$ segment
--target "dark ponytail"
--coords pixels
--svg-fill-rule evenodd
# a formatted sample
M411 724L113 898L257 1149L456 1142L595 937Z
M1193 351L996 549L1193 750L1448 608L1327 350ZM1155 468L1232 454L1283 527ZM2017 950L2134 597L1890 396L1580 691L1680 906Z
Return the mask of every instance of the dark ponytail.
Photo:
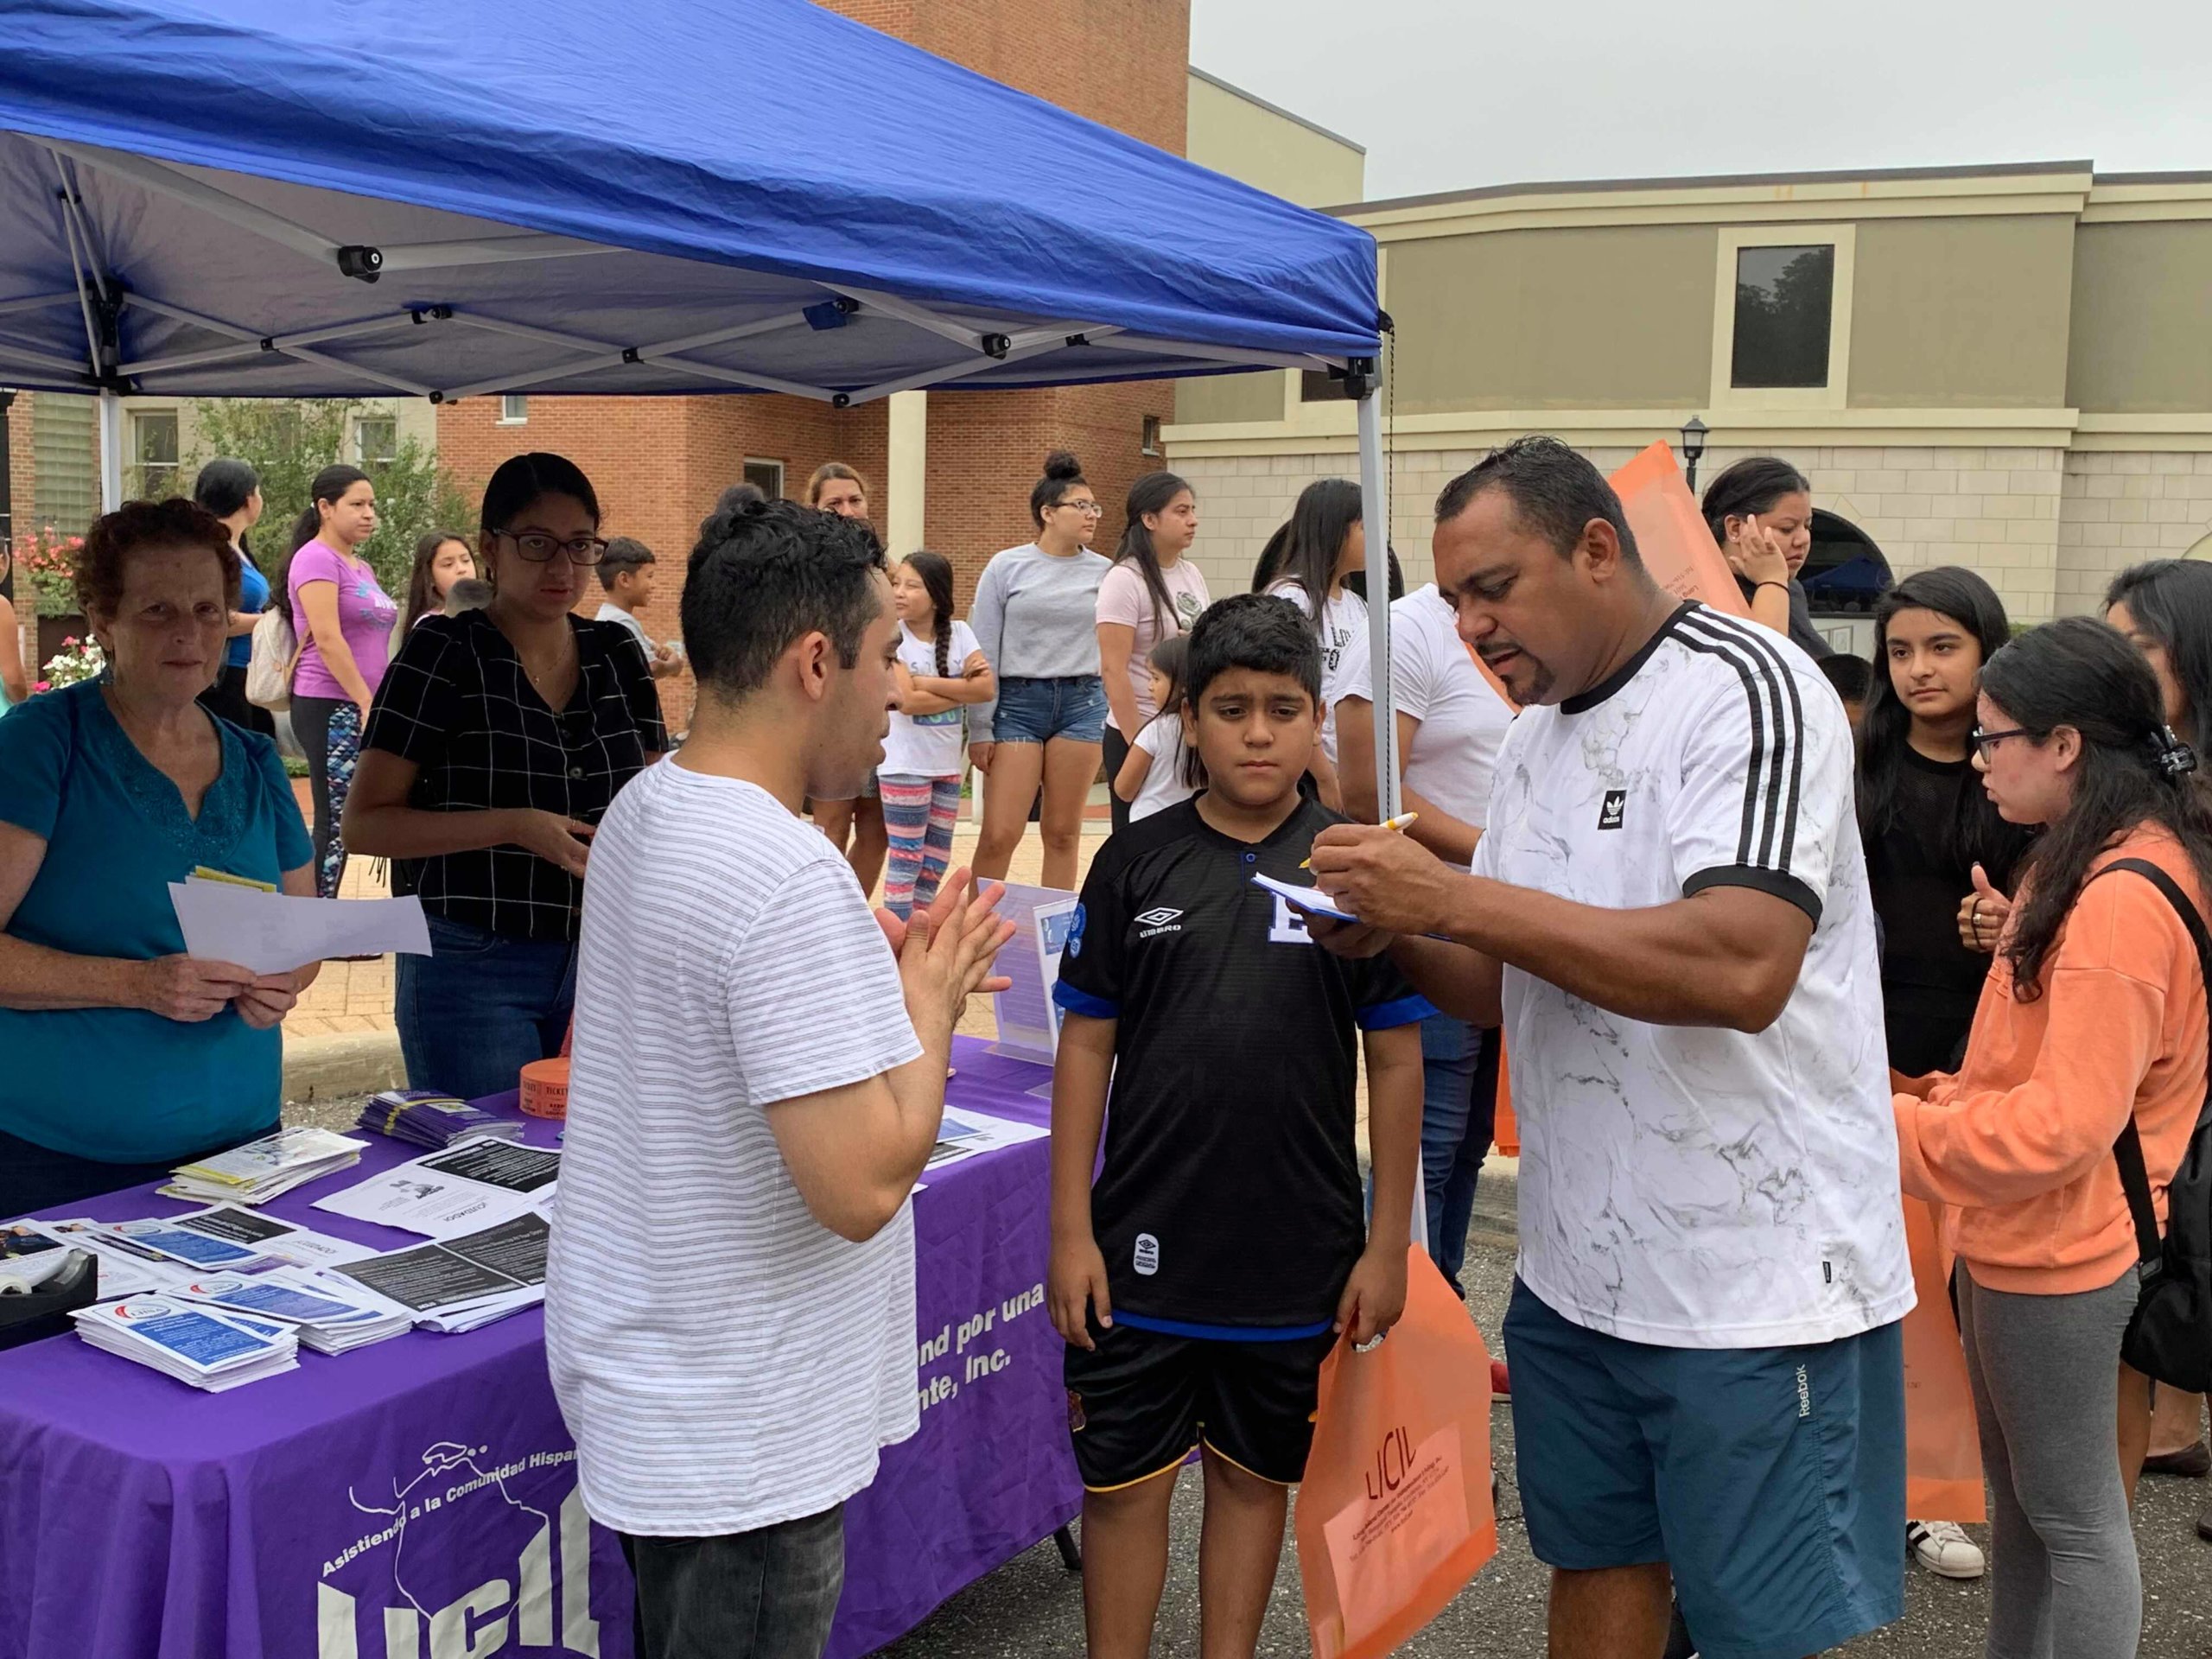
M1154 605L1155 632L1166 632L1168 620L1174 620L1179 630L1181 626L1144 517L1163 512L1176 496L1190 490L1186 481L1171 472L1161 470L1142 475L1130 486L1126 503L1126 524L1113 558L1116 564L1127 561L1135 563Z
M1325 628L1324 613L1344 542L1364 516L1361 486L1347 479L1327 479L1309 485L1299 496L1289 521L1280 533L1280 547L1272 538L1262 559L1264 567L1274 555L1266 588L1294 583L1304 590L1309 602L1308 623L1318 637Z
M1767 512L1785 495L1810 493L1810 483L1796 467L1777 456L1758 456L1738 461L1717 475L1703 494L1700 509L1716 543L1724 549L1729 544L1725 523L1729 517L1741 518Z
M1029 506L1036 528L1042 530L1044 512L1062 503L1070 490L1078 486L1089 487L1078 459L1071 453L1062 449L1051 452L1044 463L1043 474L1033 489Z
M242 511L261 486L257 471L244 460L220 457L204 465L195 480L194 499L220 519ZM247 533L242 530L236 537L237 544L249 563L253 562Z
M2076 616L2046 624L2012 642L1990 658L1982 671L1982 693L2024 736L2009 741L2044 743L2062 726L2078 733L2082 747L2068 810L2044 830L2024 861L2025 887L2003 950L2012 972L2015 1000L2031 1002L2043 994L2043 969L2086 880L2106 859L2112 842L2149 823L2174 834L2196 870L2201 891L2212 894L2212 808L2192 779L2196 755L2165 727L2160 688L2145 658L2126 639L2101 622Z
M2104 594L2104 609L2125 603L2139 633L2161 646L2186 702L2182 734L2202 755L2212 755L2212 565L2190 558L2151 560L2121 571Z
M317 505L326 502L334 505L356 484L371 480L369 474L357 467L339 463L323 467L311 480L308 503L293 523L282 569L271 584L270 603L296 626L291 610L289 575L291 561L301 549L317 537L321 522Z
M931 605L938 678L952 678L950 659L953 620L954 590L952 566L944 556L926 549L918 549L906 556L903 562L921 579Z

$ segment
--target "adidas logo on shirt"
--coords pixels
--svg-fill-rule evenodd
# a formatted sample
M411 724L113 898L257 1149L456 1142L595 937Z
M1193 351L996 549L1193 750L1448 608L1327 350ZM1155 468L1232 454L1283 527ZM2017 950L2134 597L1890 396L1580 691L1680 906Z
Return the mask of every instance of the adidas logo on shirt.
M1598 826L1600 830L1618 830L1623 827L1626 791L1622 789L1605 791L1601 803L1601 810Z

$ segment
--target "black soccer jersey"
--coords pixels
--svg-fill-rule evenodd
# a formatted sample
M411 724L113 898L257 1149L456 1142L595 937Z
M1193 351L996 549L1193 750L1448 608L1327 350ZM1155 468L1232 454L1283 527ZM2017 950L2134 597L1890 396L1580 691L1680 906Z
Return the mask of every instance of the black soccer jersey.
M1096 855L1063 956L1055 1000L1070 1012L1119 1021L1103 1166L1093 1188L1093 1225L1107 1265L1114 1310L1178 1327L1282 1330L1327 1323L1365 1238L1356 1148L1356 1030L1408 1024L1433 1012L1386 957L1346 962L1313 942L1297 911L1250 880L1255 871L1303 885L1312 879L1300 869L1319 830L1338 819L1306 801L1264 842L1247 843L1215 831L1187 801L1118 832Z

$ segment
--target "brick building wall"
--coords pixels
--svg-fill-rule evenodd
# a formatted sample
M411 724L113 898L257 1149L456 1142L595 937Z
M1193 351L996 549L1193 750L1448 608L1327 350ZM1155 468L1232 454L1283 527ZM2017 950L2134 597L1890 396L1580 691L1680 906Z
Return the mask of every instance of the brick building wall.
M634 535L656 549L664 570L645 623L656 638L674 636L681 569L701 518L749 456L783 461L787 493L798 497L812 468L828 458L849 461L870 481L875 521L889 523L884 404L842 411L781 395L655 398L568 398L532 396L526 425L501 425L498 397L440 407L439 457L472 493L506 456L533 448L564 453L583 467L601 494L607 533ZM833 10L1179 155L1185 148L1188 0L829 0ZM935 391L928 402L925 540L953 561L963 608L989 554L1032 535L1027 500L1049 449L1073 449L1107 511L1098 544L1110 550L1129 483L1162 461L1141 454L1144 417L1173 418L1173 387L1169 382L1018 392ZM662 683L671 720L688 719L691 688L682 677Z
M676 639L683 574L701 522L723 489L741 480L747 457L782 461L788 494L799 495L810 472L826 459L848 460L876 488L884 478L886 406L880 404L841 411L802 398L741 396L709 397L531 397L522 423L502 423L498 397L440 406L439 458L474 495L502 461L517 454L544 450L569 456L582 467L600 496L604 535L635 537L657 554L657 590L642 619L654 639ZM692 696L688 675L661 682L664 713L677 729L688 723ZM595 582L587 591L587 611L600 603Z

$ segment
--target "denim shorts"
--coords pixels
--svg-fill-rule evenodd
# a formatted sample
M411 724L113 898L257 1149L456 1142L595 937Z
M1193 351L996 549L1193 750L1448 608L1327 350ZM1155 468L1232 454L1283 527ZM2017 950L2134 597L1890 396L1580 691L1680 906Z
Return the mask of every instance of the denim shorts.
M993 737L998 742L1042 744L1056 738L1095 744L1102 742L1109 707L1101 676L1093 674L1047 678L1003 677L1000 680Z

